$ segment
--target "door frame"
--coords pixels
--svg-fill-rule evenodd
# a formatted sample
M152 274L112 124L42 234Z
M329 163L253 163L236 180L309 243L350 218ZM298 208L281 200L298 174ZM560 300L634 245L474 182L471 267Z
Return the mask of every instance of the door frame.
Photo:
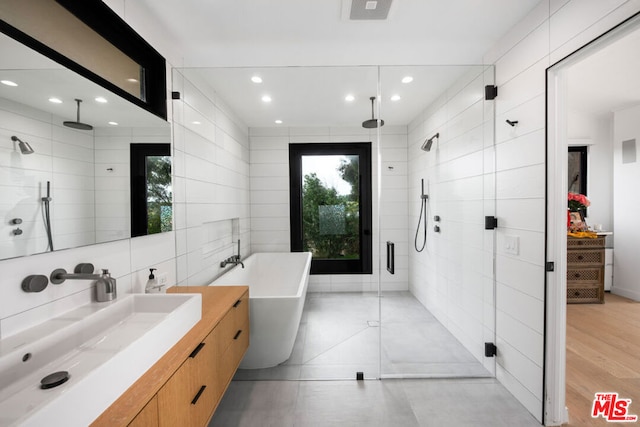
M613 27L547 68L546 73L546 191L545 260L554 264L553 271L547 271L545 283L545 326L544 401L543 425L560 425L569 421L569 416L566 404L566 256L566 217L568 184L567 180L568 142L567 135L568 119L567 84L567 70L574 64L586 58L632 31L640 29L640 11Z

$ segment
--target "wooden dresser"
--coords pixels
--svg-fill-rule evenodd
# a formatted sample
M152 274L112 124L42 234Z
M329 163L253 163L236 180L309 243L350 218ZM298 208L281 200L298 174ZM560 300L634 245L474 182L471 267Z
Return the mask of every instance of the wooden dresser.
M249 298L247 286L196 286L192 287L173 287L168 289L168 293L202 293L202 318L191 330L97 419L93 422L91 426L126 426L163 427L186 426L203 427L207 425L228 386L248 347L249 341Z
M604 303L604 279L605 257L605 236L599 236L596 238L575 238L568 235L567 240L567 303Z

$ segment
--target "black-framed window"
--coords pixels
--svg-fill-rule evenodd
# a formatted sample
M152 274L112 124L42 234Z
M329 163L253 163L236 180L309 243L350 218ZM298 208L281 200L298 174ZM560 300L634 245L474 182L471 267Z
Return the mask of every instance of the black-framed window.
M372 187L371 164L371 142L357 143L305 143L289 145L291 251L308 251L313 253L311 269L311 274L372 274Z
M172 230L173 217L172 206L171 161L171 149L168 143L147 144L143 143L131 143L130 148L130 163L131 237L160 233Z
M570 192L587 195L587 146L570 146L568 149L568 191Z

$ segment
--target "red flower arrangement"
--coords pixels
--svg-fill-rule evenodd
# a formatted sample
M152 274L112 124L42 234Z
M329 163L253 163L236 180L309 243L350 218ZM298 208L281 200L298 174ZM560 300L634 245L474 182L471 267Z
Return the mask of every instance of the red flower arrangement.
M586 196L582 194L575 193L569 192L568 195L568 207L569 211L575 212L580 211L586 209L586 207L590 206L590 202Z

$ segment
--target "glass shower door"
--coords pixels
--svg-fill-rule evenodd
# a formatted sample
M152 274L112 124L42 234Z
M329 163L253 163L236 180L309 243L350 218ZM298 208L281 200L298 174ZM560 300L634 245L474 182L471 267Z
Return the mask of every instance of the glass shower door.
M494 342L495 295L494 264L494 230L485 230L485 216L495 215L493 112L493 101L484 100L485 85L493 84L493 68L483 66L417 66L413 67L380 67L381 114L387 123L381 133L380 153L381 165L379 210L380 237L381 377L455 377L494 376L494 359L484 356L484 342ZM413 110L410 119L394 127L399 103L407 103ZM392 259L394 268L388 268Z

